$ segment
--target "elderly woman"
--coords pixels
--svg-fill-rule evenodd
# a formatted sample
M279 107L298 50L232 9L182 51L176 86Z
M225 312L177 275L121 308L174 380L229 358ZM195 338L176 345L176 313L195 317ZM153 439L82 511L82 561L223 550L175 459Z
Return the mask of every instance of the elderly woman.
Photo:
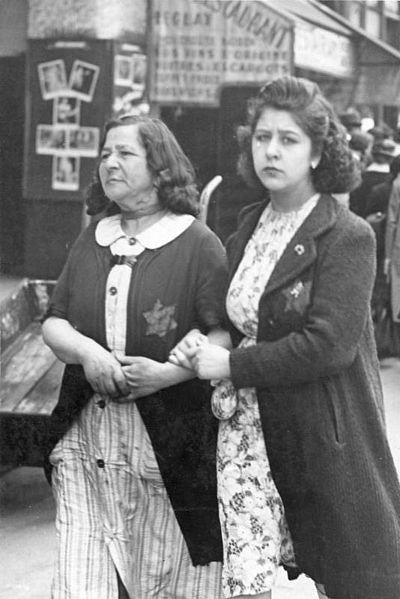
M221 552L215 481L216 430L210 408L209 384L194 378L194 372L168 363L170 349L195 325L219 343L222 297L226 275L225 253L217 237L196 219L198 204L193 169L171 132L161 121L148 117L125 117L106 124L97 176L88 201L89 213L99 215L77 240L57 284L43 329L44 338L59 358L67 364L58 405L51 418L49 445L53 484L57 505L58 558L53 585L53 599L81 599L129 597L133 599L174 598L218 599L221 593Z
M351 189L358 180L344 132L333 111L314 82L286 76L265 85L251 106L248 129L243 130L241 168L248 180L265 188L266 201L248 208L241 216L239 229L227 243L230 262L230 283L226 303L235 348L230 350L189 337L174 349L170 360L179 363L183 351L186 359L192 358L200 378L220 380L212 397L214 414L220 419L218 446L218 491L224 550L223 584L225 597L270 597L279 564L284 564L291 578L303 571L316 582L319 596L336 599L394 599L400 596L400 487L385 432L382 391L369 304L375 273L375 244L372 228L329 195Z

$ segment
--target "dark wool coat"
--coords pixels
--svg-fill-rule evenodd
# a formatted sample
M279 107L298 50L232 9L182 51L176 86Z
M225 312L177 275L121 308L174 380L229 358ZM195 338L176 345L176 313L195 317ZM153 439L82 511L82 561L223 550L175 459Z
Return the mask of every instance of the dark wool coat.
M382 391L370 312L371 292L374 280L375 242L371 227L328 195L324 195L296 233L273 271L259 304L258 343L253 347L232 349L230 360L233 384L237 388L256 387L266 445L272 474L283 501L299 569L325 586L327 594L334 599L400 599L400 488L385 432ZM249 207L241 220L240 229L227 243L231 278L236 270L246 244L264 208L266 203ZM238 332L232 331L236 345L240 338Z
M167 361L169 353L179 340L196 324L205 332L221 324L227 272L225 251L217 237L198 221L194 221L182 234L162 247L152 250L147 249L139 256L132 272L128 301L126 355L143 356L162 362ZM211 388L208 382L194 379L165 389L136 401L153 446L162 477L194 565L223 560L217 502L215 456L216 452L217 422L212 415L210 407ZM65 267L56 286L48 314L67 319L78 331L107 348L105 325L105 299L107 278L114 261L109 247L102 247L95 242L95 224L91 224L81 235L72 249ZM50 417L47 448L47 456L93 394L80 365L66 365L58 403Z

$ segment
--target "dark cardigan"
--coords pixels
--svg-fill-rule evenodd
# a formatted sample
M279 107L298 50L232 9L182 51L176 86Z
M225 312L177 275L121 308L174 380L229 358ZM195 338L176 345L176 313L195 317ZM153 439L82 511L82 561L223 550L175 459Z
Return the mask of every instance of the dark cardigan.
M177 238L156 250L145 250L138 258L131 275L128 310L126 354L144 356L165 363L171 348L196 324L205 332L222 323L227 270L225 253L221 243L209 229L194 220L192 225ZM210 403L211 388L208 382L192 379L136 401L153 446L162 477L194 565L223 560L217 504L215 455L216 451L217 423L211 414ZM73 248L53 294L49 314L67 319L76 329L106 347L105 322L105 298L107 277L112 265L112 256L108 247L101 247L94 240L94 223L79 238ZM47 450L47 474L50 468L48 456L57 442L65 433L93 393L84 376L83 369L77 365L66 365L59 400L50 418Z
M369 305L374 279L375 242L371 227L329 196L323 196L292 239L274 270L259 303L258 343L253 347L233 349L230 357L232 380L236 388L256 387L265 440L273 477L283 501L299 569L325 586L327 594L333 599L398 599L400 595L400 487L385 433L382 392ZM246 244L266 204L250 207L243 216L239 230L228 242L231 278L236 270ZM238 331L231 330L237 344L240 338Z

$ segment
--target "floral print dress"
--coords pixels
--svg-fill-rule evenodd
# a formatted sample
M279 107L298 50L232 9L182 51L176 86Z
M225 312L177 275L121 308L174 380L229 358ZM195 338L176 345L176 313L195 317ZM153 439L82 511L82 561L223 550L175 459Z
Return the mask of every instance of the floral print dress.
M223 591L226 598L242 595L255 595L268 591L273 587L280 564L295 566L295 558L291 539L284 513L282 501L272 478L262 430L256 392L254 388L235 389L229 380L217 381L212 400L212 408L215 416L220 419L217 457L218 499L224 551L223 580ZM255 344L258 325L258 306L260 297L275 266L294 234L316 204L319 196L311 197L298 211L288 213L275 211L270 204L265 209L254 232L247 245L241 262L231 282L226 302L229 319L245 335L239 347L245 347Z

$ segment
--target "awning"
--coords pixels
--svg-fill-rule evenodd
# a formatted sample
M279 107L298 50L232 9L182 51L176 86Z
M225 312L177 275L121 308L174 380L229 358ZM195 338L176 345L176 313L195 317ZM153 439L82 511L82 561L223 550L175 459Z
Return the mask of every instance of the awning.
M351 24L340 15L313 0L307 0L310 5L324 15L335 21L340 25L347 28L353 39L356 46L357 58L357 67L354 72L355 83L353 103L359 103L394 105L398 105L400 96L400 52L384 42L370 35L362 29ZM297 1L292 3L296 5Z
M294 63L296 67L323 73L333 77L349 79L353 77L356 60L356 54L351 32L344 26L321 11L307 0L263 0L264 3L294 18L295 28L294 51Z
M262 0L271 6L295 17L295 66L326 73L336 77L352 78L354 80L353 103L398 105L400 96L400 52L384 42L370 35L362 29L353 25L345 18L315 0Z

